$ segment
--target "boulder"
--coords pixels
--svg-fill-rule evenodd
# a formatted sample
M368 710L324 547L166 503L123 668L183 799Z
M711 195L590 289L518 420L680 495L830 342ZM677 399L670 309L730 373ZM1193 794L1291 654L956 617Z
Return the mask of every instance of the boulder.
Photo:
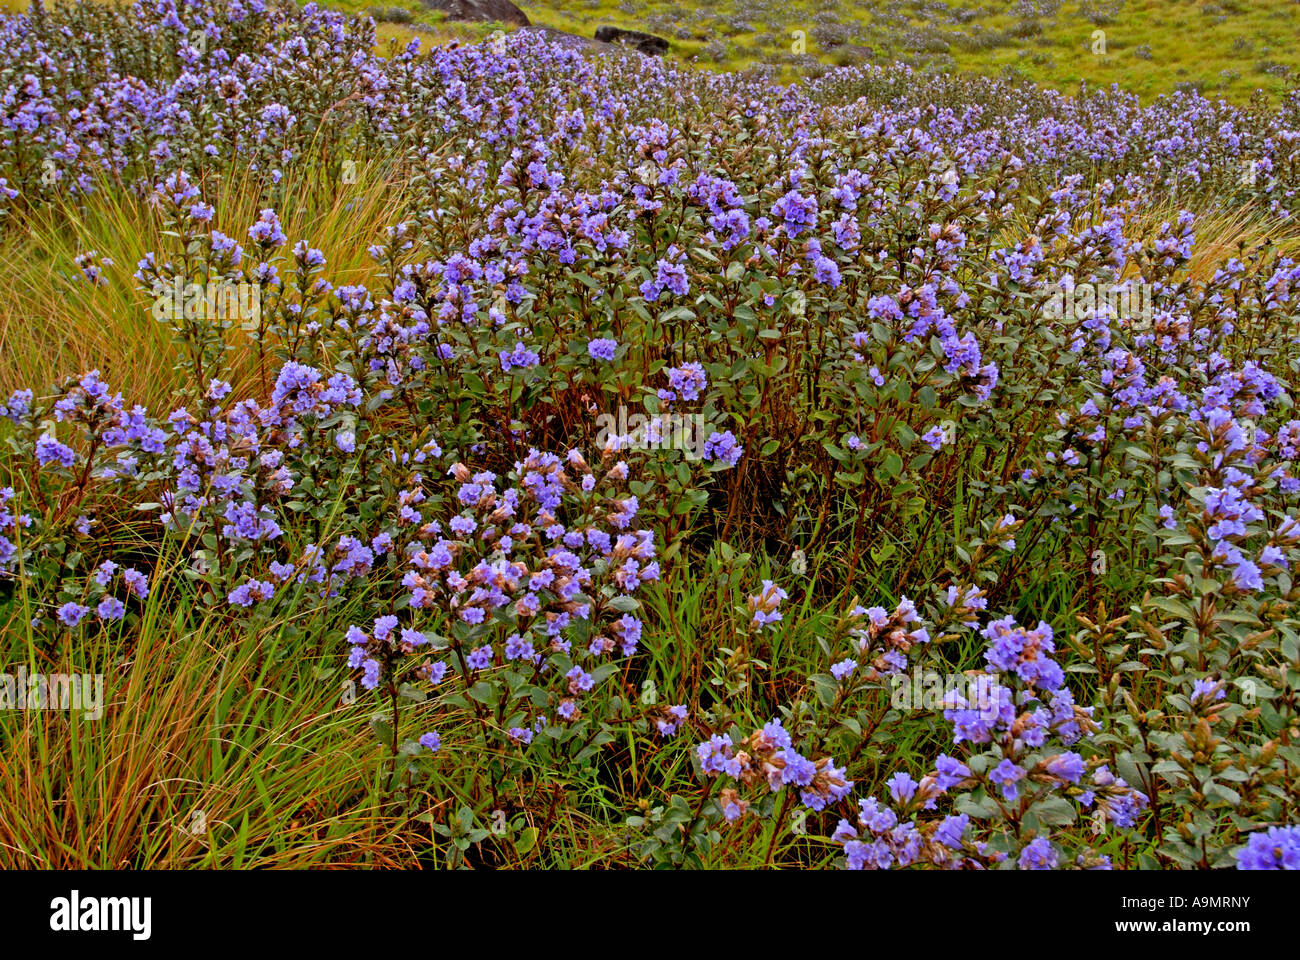
M499 22L523 27L530 26L530 21L521 9L509 0L421 0L427 8L446 13L450 20L468 21Z
M666 39L647 33L605 25L597 28L594 35L597 41L618 45L634 49L643 54L661 56L668 52L669 44Z

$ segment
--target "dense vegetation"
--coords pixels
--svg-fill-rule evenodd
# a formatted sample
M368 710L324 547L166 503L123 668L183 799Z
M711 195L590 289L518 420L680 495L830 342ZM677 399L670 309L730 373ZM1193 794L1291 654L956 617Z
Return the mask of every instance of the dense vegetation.
M1288 88L1300 63L1296 40L1300 27L1300 9L1293 0L974 0L888 0L866 3L843 0L716 0L704 4L675 0L528 0L519 4L533 23L588 37L603 23L649 31L670 41L674 57L716 69L768 71L785 80L815 76L834 66L906 63L923 72L968 71L1027 79L1071 93L1082 83L1107 87L1115 83L1147 99L1183 87L1244 104L1258 88L1278 95ZM339 0L343 9L373 11L388 36L430 27L440 33L485 35L501 26L443 23L435 1L407 0L376 5L374 0Z
M904 66L850 68L795 86L638 58L586 58L527 35L379 58L371 20L258 0L42 7L1 24L0 257L0 644L8 673L102 676L102 710L0 709L0 864L29 866L588 865L1115 868L1300 866L1297 700L1300 422L1293 413L1300 316L1296 230L1300 94L1238 108L1184 91L1146 106L1118 91L1070 98L1007 80L923 76Z

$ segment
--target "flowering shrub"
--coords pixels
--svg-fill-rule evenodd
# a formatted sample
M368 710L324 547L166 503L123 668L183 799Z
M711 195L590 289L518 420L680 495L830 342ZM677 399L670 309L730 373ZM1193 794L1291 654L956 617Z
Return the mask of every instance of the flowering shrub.
M96 652L143 672L131 645L163 623L208 642L256 649L256 688L373 734L377 789L406 846L461 866L591 857L640 864L1007 868L1294 866L1300 620L1292 568L1300 557L1300 421L1293 419L1300 269L1287 229L1296 207L1300 99L1241 109L1182 93L1146 107L1118 90L1068 97L995 81L918 76L906 67L844 69L800 86L573 52L526 33L481 45L374 52L374 24L307 4L162 0L129 6L80 3L3 18L0 230L127 203L151 241L143 257L112 237L84 236L58 269L85 302L129 298L128 329L163 329L170 341L164 408L133 403L153 390L116 357L29 384L0 365L0 622L9 654ZM930 715L891 696L912 670L974 677L982 699L951 693ZM303 211L321 199L351 211L366 184L386 201L333 237ZM1203 239L1215 216L1245 208L1267 229L1232 246ZM562 822L593 849L556 838Z
M988 702L974 704L955 694L943 716L954 725L953 744L966 745L961 758L940 753L933 770L918 782L902 771L887 780L890 800L883 804L873 797L861 801L856 824L841 819L833 837L844 844L847 863L851 869L900 867L920 862L955 868L1003 862L1018 849L1017 864L1021 869L1052 869L1063 865L1051 828L1076 821L1076 806L1097 809L1099 828L1107 821L1125 829L1133 827L1148 798L1112 774L1105 763L1088 763L1080 753L1064 749L1097 732L1091 708L1077 706L1055 659L1051 628L1043 622L1031 631L1008 617L989 623L982 633L990 641L984 657L995 681L981 688ZM939 799L955 788L970 791L953 799L952 813L942 819L926 812L936 810ZM1095 857L1086 849L1072 861L1089 867L1111 866L1108 856Z
M563 744L588 730L583 708L593 690L620 670L620 661L636 653L643 630L633 593L660 577L652 532L633 529L637 500L613 495L628 476L622 460L607 467L599 481L576 449L565 460L533 450L514 470L515 485L498 491L496 475L454 462L448 472L459 483L446 522L429 516L419 471L401 494L396 528L410 530L403 575L392 582L394 609L409 612L410 619L390 613L377 617L369 628L347 627L348 668L361 671L361 686L370 691L383 686L395 701L404 684L438 685L450 675L459 677L462 691L447 701L473 711L483 740L530 745L537 733ZM582 750L607 743L612 735L598 725L605 717L599 712ZM653 717L664 736L682 719L681 707ZM381 533L371 545L384 550L393 538Z

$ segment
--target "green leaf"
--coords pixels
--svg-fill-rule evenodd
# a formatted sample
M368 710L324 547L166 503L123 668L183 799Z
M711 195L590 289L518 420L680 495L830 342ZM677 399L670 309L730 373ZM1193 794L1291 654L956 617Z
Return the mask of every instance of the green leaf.
M393 728L383 714L375 714L370 719L369 724L373 734L381 745L391 747L393 740Z
M515 852L520 855L526 854L534 848L539 834L538 828L530 826L522 829L515 843Z
M1030 811L1038 820L1042 824L1046 826L1060 826L1075 822L1076 816L1074 805L1068 800L1060 796L1050 795L1032 804Z

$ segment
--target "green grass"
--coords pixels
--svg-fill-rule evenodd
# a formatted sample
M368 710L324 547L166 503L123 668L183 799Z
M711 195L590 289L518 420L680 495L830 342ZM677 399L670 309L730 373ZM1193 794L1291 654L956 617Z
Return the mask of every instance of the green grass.
M1149 100L1187 83L1207 94L1244 103L1257 88L1276 95L1289 87L1285 74L1300 67L1300 6L1292 0L1228 0L1219 4L1190 0L1121 0L1109 2L990 0L981 4L927 0L862 4L833 0L776 2L772 0L723 0L702 5L663 0L535 0L519 4L534 23L590 37L602 23L649 31L670 39L674 57L715 69L771 68L787 80L817 72L821 66L904 61L926 70L964 70L993 75L1011 70L1043 85L1071 92L1083 81L1095 86L1117 83ZM336 3L343 9L366 9L360 0ZM1096 30L1104 31L1104 54L1093 38Z

